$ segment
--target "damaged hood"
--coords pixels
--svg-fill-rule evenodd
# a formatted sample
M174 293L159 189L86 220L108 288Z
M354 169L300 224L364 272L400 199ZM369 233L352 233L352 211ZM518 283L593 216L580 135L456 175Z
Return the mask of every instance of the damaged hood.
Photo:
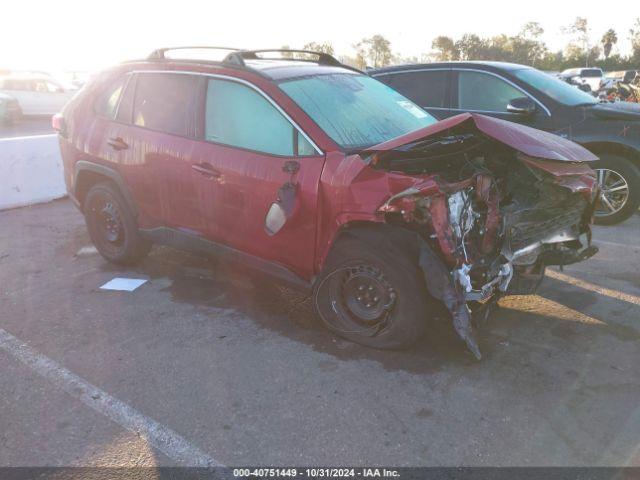
M468 129L473 127L485 135L510 147L528 156L548 160L578 162L598 160L596 156L578 144L553 134L515 123L474 113L464 113L449 118L424 128L417 130L365 149L361 154L372 154L394 150L439 134L453 128L459 128Z

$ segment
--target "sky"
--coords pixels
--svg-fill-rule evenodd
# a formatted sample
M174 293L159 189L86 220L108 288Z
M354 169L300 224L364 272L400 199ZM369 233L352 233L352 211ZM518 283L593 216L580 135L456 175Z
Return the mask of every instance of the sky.
M637 0L618 0L615 9L606 9L604 1L584 0L538 0L529 2L494 0L417 1L281 0L248 1L244 0L156 0L14 0L2 4L3 25L0 29L0 68L59 71L70 70L94 71L124 60L143 57L157 47L184 45L217 45L241 48L270 48L285 45L299 47L310 41L331 41L337 54L353 54L353 43L378 33L390 40L393 52L405 56L419 56L430 51L433 38L441 34L457 38L466 33L489 36L501 33L515 35L526 21L538 21L545 30L543 39L552 50L562 50L569 39L560 30L581 15L589 20L593 41L599 40L606 29L613 28L619 33L618 51L626 55L630 50L628 34L635 16L619 12L635 12L640 17Z

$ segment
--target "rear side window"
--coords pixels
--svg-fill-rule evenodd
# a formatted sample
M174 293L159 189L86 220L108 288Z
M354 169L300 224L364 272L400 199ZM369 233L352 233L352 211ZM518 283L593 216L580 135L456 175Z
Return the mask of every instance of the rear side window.
M95 112L100 115L113 119L115 116L119 100L126 82L127 77L120 77L111 84L102 94L98 99L95 105Z
M465 110L500 112L507 112L507 106L510 101L525 96L522 92L499 77L484 73L471 71L458 71L458 108Z
M449 71L443 70L435 70L431 71L411 72L404 73L398 72L393 74L376 77L398 91L408 98L422 107L445 108L449 107L447 99L448 85L450 76Z
M302 136L298 136L295 128L270 102L259 93L252 89L236 82L212 79L208 81L206 101L205 128L205 139L209 141L280 156L306 155L313 154L315 150Z
M133 112L133 123L138 126L166 133L191 137L195 136L195 107L197 84L197 76L193 75L167 74L145 74L138 74Z

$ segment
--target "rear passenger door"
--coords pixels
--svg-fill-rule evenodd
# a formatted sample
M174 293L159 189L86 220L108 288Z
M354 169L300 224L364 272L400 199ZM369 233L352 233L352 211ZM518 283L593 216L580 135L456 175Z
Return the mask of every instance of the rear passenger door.
M399 71L381 74L373 77L393 88L426 110L432 115L440 120L452 115L450 108L451 104L451 69L426 69L424 70L415 70Z
M319 179L324 162L324 155L271 98L252 84L228 77L207 77L204 93L203 143L193 156L200 166L198 170L203 180L200 187L201 202L209 236L233 248L269 261L282 264L302 276L312 275L317 216ZM280 231L271 237L265 231L265 217L280 188L290 180L297 185L297 210ZM283 169L292 164L298 171L292 175Z
M139 207L146 215L142 223L142 228L152 228L163 225L193 234L204 235L205 228L200 207L197 182L201 179L192 169L193 162L192 155L197 144L196 135L197 101L199 76L167 72L138 72L131 77L118 108L117 118L110 136L111 149L120 156L119 167L128 184Z

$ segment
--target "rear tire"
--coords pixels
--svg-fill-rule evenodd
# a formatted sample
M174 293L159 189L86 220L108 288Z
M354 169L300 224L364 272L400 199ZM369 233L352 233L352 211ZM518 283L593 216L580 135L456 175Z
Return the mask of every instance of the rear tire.
M100 254L108 261L122 265L130 265L138 262L148 254L153 244L140 236L135 218L118 189L111 182L104 182L92 186L85 197L83 209L86 223L90 237Z
M348 236L339 239L327 259L324 270L314 289L314 303L317 313L329 330L342 337L365 346L382 349L396 349L408 347L415 342L425 333L430 312L429 303L430 299L425 284L423 274L416 260L412 260L406 252L396 247L378 248L357 238Z
M598 182L603 190L595 212L594 223L600 225L613 225L624 221L637 211L640 204L640 169L629 160L621 156L610 154L599 154L600 160L596 161L591 164L598 174ZM609 191L609 189L622 188L625 184L627 189Z

